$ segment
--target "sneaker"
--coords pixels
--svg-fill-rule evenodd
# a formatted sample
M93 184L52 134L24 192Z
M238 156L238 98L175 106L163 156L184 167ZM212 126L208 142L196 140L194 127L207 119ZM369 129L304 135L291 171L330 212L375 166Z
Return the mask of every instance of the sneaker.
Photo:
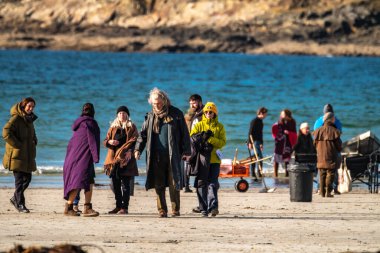
M128 214L128 210L126 209L121 209L115 214L120 215L124 215Z
M112 210L107 213L109 214L116 214L122 209L117 207Z
M194 213L201 213L201 211L198 206L192 209L193 214Z
M219 214L219 213L218 209L213 209L211 212L211 216L214 217Z

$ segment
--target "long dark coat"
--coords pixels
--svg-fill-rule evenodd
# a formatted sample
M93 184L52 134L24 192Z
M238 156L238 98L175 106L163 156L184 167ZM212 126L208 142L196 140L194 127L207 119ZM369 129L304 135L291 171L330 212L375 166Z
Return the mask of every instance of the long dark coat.
M67 201L69 192L74 189L83 189L88 192L90 188L90 180L95 177L94 163L99 163L100 141L100 130L98 124L92 117L86 116L81 116L76 120L72 126L72 130L74 131L73 135L68 144L66 156L63 168L64 190L64 197Z
M16 103L10 110L11 117L4 127L2 135L5 142L5 151L3 159L3 164L4 168L12 171L16 171L21 172L30 173L36 170L36 151L37 139L34 128L33 121L38 118L33 114L30 115L30 120L26 119L25 114L20 107L20 103Z
M169 106L169 115L174 119L168 123L168 136L170 164L172 170L173 178L177 190L183 189L183 171L181 167L181 159L183 155L190 155L190 139L189 134L182 111L173 106ZM154 116L153 112L149 112L146 116L138 139L136 143L135 150L141 152L146 148L147 177L146 184L146 190L151 189L155 187L155 181L153 173L153 164L151 160L153 156L152 151L153 149L152 144L153 124Z

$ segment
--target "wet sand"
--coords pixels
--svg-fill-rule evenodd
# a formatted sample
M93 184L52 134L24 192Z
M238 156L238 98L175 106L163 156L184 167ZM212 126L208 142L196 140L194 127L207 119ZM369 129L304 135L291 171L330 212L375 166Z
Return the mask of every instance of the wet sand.
M114 198L112 192L106 189L94 189L93 208L102 214L94 218L76 217L67 217L63 216L64 202L61 189L30 189L26 191L27 206L31 210L31 214L19 214L9 202L14 189L0 189L0 251L7 251L17 243L26 246L38 245L43 246L52 246L57 244L68 243L79 245L89 245L84 247L89 252L158 252L362 252L375 252L380 250L380 194L368 194L364 189L356 189L351 193L324 199L314 193L313 201L308 203L290 202L288 189L278 189L273 193L258 193L259 188L253 188L245 193L239 193L232 189L220 189L220 215L214 218L201 218L199 214L195 214L190 211L197 203L195 193L181 193L181 217L173 218L158 218L154 191L146 191L139 185L131 200L129 214L125 216L110 215L105 214L114 207Z

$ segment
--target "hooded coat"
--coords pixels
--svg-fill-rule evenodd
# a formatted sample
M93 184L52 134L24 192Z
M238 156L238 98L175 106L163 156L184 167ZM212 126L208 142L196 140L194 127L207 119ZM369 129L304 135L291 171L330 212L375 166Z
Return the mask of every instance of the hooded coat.
M168 115L173 119L168 124L168 136L170 165L172 172L174 182L177 190L181 190L183 187L183 171L181 167L181 160L183 155L191 155L189 134L182 111L173 106L169 107ZM147 179L145 184L146 190L155 188L155 180L152 160L154 147L153 149L152 145L154 113L152 111L147 114L135 146L135 151L142 153L146 146Z
M68 144L67 151L63 168L64 190L64 198L67 200L70 191L76 189L84 189L86 192L90 190L90 180L95 177L94 163L99 163L100 143L100 130L97 122L92 117L86 116L81 116L72 124L73 135Z
M10 110L11 117L4 127L2 135L5 142L5 151L3 159L3 165L5 169L9 169L11 171L30 173L36 170L36 151L37 139L33 123L38 117L32 113L27 118L20 106L20 103L16 103Z
M317 151L317 169L336 169L338 159L338 155L342 148L342 143L340 137L340 133L338 129L334 125L331 121L325 121L324 125L316 130L314 133L314 141Z

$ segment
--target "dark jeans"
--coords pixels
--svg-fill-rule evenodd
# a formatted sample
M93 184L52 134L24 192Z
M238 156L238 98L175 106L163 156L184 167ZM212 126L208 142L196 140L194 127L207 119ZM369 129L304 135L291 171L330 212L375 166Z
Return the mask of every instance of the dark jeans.
M171 202L172 212L180 212L180 191L176 189L175 183L173 178L172 171L170 166L169 155L165 153L156 153L153 160L153 164L155 183L155 189L157 197L157 208L159 212L163 211L167 213L168 209L165 194L167 184L169 187L169 194Z
M214 209L218 209L218 194L219 184L218 180L220 169L220 164L218 163L211 163L210 167L207 185L197 188L197 195L199 203L199 207L202 213L206 213L207 214L213 210Z
M32 175L31 173L19 172L14 171L13 174L14 174L15 182L15 187L14 198L17 204L20 205L25 205L25 201L24 192L28 187L31 181Z
M114 192L116 203L116 207L128 210L131 192L130 185L131 181L131 177L129 176L113 176L112 179L113 190Z
M73 202L73 205L78 205L80 200L80 191L82 190L79 190Z
M260 141L254 141L254 143L259 160L260 159L264 158L263 157L260 145L264 144ZM255 169L256 167L256 163L252 163L254 164L251 164L251 175L252 177L256 177ZM256 158L254 151L251 151L251 153L252 157ZM260 178L261 177L261 173L259 169L257 174ZM262 169L263 164L262 160L261 162L259 162Z

